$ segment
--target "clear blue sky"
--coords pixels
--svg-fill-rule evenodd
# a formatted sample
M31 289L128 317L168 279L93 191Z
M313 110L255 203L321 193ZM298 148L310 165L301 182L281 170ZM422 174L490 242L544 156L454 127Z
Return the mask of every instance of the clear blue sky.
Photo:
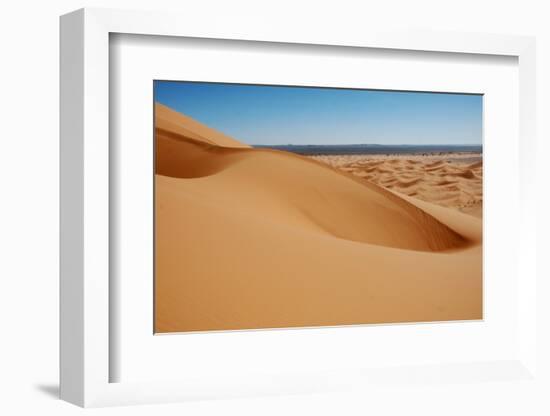
M482 141L482 95L451 94L293 87L207 83L155 81L155 100L239 140L252 145L309 144L446 144L469 144L480 145Z

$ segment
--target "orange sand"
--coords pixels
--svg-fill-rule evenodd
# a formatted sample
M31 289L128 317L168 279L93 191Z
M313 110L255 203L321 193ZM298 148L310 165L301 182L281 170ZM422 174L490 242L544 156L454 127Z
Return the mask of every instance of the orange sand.
M170 332L424 321L476 319L482 318L482 279L481 220L471 215L388 190L374 183L321 162L285 152L252 148L157 103L156 108L156 220L155 332Z
M312 156L313 159L318 160L396 192L447 207L451 207L481 218L482 214L482 172L483 164L481 155L468 153L460 154L404 155L361 155L339 156Z

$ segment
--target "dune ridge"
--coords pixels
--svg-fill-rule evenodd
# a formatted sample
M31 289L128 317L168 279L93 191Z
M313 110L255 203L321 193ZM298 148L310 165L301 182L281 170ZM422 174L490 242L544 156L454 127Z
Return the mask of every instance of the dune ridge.
M163 106L156 105L156 228L155 331L162 332L328 325L458 319L481 318L481 222L475 218L407 198L357 176L312 159L274 150L251 148Z
M179 134L185 137L199 141L220 146L247 148L251 147L233 138L222 133L199 122L160 103L155 103L155 128Z

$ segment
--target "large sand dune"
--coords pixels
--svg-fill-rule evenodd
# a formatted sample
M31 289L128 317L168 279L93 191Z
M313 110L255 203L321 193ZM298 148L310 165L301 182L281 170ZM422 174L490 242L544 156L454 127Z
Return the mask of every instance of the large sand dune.
M250 148L189 118L156 104L156 301L155 326L157 332L162 332L424 321L481 318L482 290L481 267L481 221L473 216L395 193L369 181L313 160L285 152Z

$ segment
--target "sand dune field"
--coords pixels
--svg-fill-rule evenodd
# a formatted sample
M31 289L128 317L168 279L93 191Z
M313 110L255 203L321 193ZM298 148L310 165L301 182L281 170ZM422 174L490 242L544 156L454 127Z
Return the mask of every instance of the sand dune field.
M452 162L428 160L368 159L317 160L281 151L253 148L156 103L155 254L155 332L170 332L428 321L478 319L482 318L482 223L475 209L481 206L481 163Z
M482 214L482 174L483 162L480 154L461 153L456 154L386 155L319 156L312 156L313 159L318 160L396 192L447 207L454 208L480 218Z

